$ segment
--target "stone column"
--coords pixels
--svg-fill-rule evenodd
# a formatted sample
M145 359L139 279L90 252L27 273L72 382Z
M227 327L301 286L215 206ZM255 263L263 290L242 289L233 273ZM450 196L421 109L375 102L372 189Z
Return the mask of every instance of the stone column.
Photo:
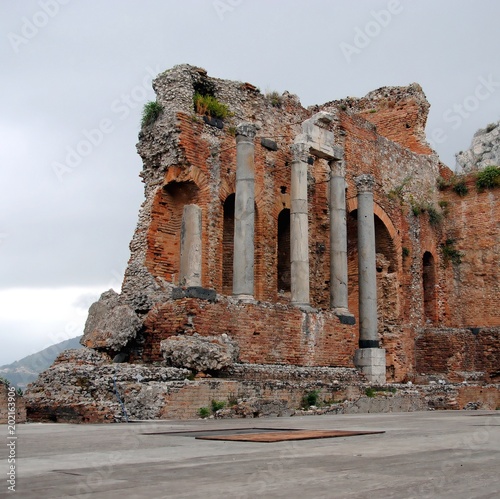
M376 270L375 233L373 200L373 190L375 182L373 176L365 174L359 176L354 179L357 188L358 208L357 214L358 230L359 312L359 348L355 354L355 365L366 375L368 380L373 383L385 383L386 378L385 371L385 350L379 348L377 320L377 293Z
M233 296L243 300L253 300L254 284L254 226L255 210L254 149L254 140L256 133L255 125L248 123L243 123L237 126L236 133L237 155L235 210L233 273Z
M291 200L290 223L290 233L291 285L291 304L298 306L309 307L309 251L308 228L308 205L307 196L308 148L305 143L296 143L291 146L292 155L291 176Z
M330 161L331 170L330 175L330 204L329 208L330 214L330 304L332 309L339 317L342 323L349 324L355 324L354 316L348 311L348 277L347 244L346 205L345 190L346 186L343 161Z
M180 286L185 286L190 287L201 286L202 258L202 209L196 205L184 205L181 229L180 273L179 278Z

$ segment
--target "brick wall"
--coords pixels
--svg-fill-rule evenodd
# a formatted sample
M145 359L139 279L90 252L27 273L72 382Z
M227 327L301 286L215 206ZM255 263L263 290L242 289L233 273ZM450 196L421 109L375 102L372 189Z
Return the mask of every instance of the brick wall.
M487 381L498 381L500 377L500 328L482 328L478 329L426 329L416 337L416 369L419 374L436 374L441 375L452 381L461 381L468 378L467 374L477 373L478 376Z
M451 188L441 193L442 199L448 203L448 213L445 224L444 239L452 239L454 243L453 248L462 253L461 263L457 265L442 262L445 266L441 273L440 285L445 290L448 309L446 324L456 327L483 327L500 326L500 189L496 189L478 192L474 184L474 178L471 174L466 182L470 192L464 197L458 196Z
M189 298L161 304L148 315L145 325L142 359L146 362L162 360L160 349L160 341L172 335L197 333L204 336L226 333L239 343L241 361L247 363L307 365L312 366L336 366L353 367L354 352L357 347L357 330L355 326L343 325L333 313L327 311L306 313L296 308L284 305L238 303L222 298L215 303Z

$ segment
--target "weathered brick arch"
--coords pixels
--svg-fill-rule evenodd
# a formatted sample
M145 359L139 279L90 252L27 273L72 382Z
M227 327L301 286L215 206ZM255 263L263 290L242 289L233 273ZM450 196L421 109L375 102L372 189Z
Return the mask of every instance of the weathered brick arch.
M175 175L175 170L171 175L171 180L158 188L155 194L151 208L151 220L146 237L147 247L145 263L152 275L160 277L177 284L180 267L180 239L183 211L185 204L202 204L201 198L202 192L199 187L189 176Z
M173 166L168 168L164 180L164 186L165 186L173 182L184 183L190 182L194 183L200 192L200 197L205 200L209 194L209 180L204 172L194 165L187 166L189 167Z
M383 224L388 232L394 246L395 256L395 261L397 269L402 269L402 248L401 239L397 230L390 218L381 206L374 201L374 213ZM358 202L357 197L353 197L347 200L347 211L350 213L358 209Z
M227 177L222 180L221 185L219 191L219 198L222 205L230 195L235 193L236 191L235 180L235 176L228 178Z

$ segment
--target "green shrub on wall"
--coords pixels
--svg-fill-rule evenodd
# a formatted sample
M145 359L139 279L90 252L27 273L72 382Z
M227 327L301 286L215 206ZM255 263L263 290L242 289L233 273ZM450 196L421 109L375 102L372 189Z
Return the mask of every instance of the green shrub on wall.
M486 189L491 189L500 186L500 166L491 165L476 174L476 186L478 190L482 191Z

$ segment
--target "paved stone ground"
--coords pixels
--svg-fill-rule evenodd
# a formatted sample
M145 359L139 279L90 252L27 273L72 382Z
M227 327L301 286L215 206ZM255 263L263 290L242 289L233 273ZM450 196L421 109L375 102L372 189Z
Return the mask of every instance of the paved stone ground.
M439 412L340 415L265 419L177 421L106 425L35 424L19 425L17 429L17 496L24 498L60 498L64 497L115 498L302 498L500 498L500 411L444 411ZM385 430L380 434L290 442L262 443L196 440L191 432L229 429L241 432L247 428L369 430ZM13 497L4 478L0 497ZM5 477L8 449L3 445L5 455L0 472ZM7 441L7 426L1 425L0 431Z

